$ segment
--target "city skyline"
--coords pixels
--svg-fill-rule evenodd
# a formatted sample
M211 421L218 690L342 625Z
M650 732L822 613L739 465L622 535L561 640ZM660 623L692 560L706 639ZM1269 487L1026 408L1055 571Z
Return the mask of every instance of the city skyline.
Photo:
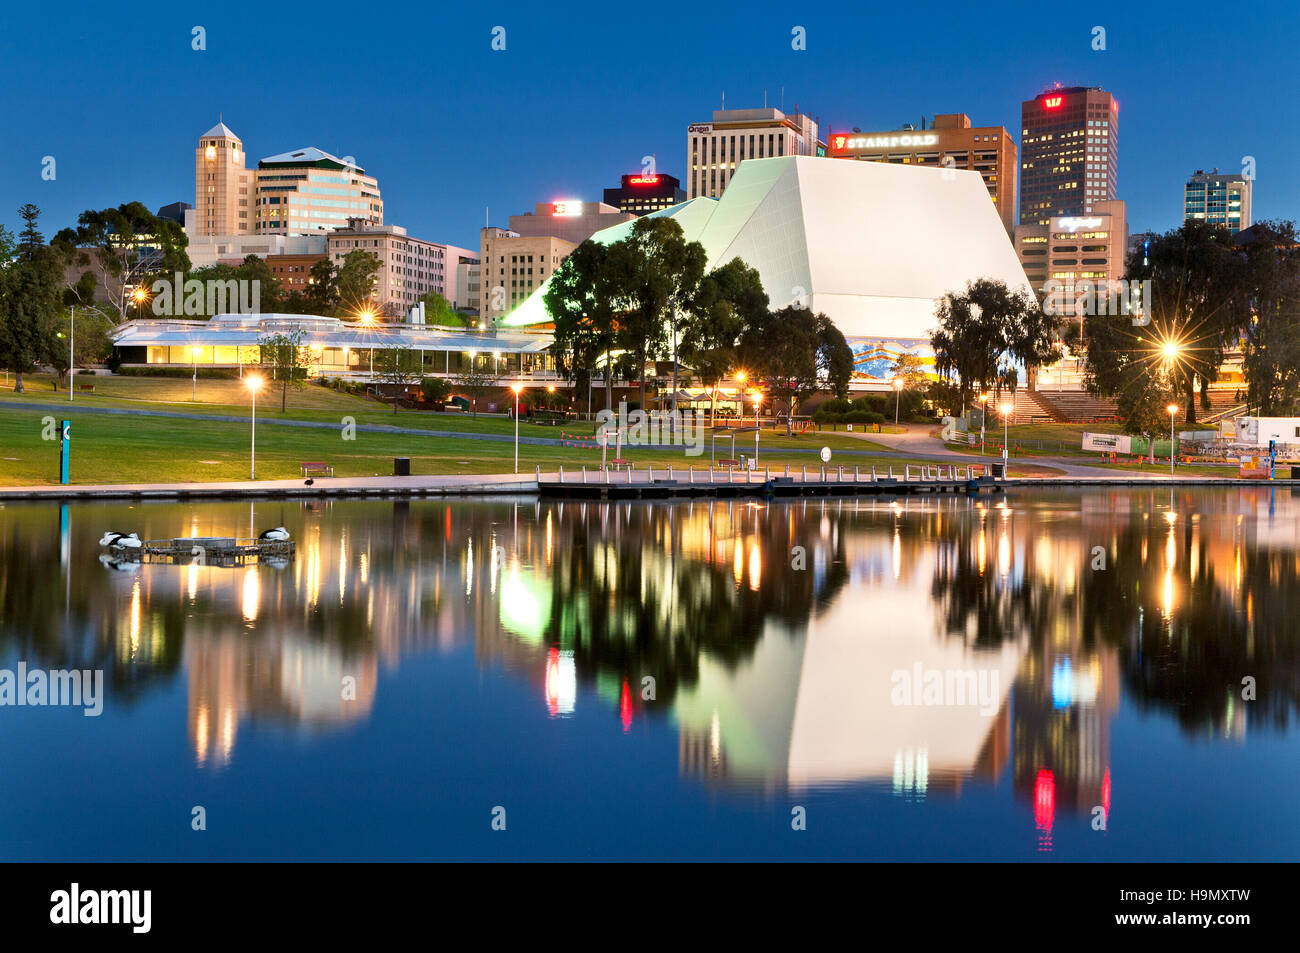
M386 219L426 238L474 248L484 222L499 226L539 202L570 198L593 202L653 154L657 171L686 180L685 127L718 109L766 105L815 116L822 140L835 130L892 128L941 113L964 112L984 124L1006 126L1020 146L1019 104L1055 84L1101 86L1118 99L1123 131L1117 185L1133 231L1165 231L1181 224L1183 183L1197 167L1238 171L1250 155L1261 183L1254 197L1254 219L1296 218L1300 187L1279 172L1300 133L1270 124L1270 107L1280 96L1247 98L1212 71L1184 74L1172 68L1196 42L1198 5L1132 9L1102 4L1082 13L1047 11L990 22L976 12L946 8L939 35L907 11L855 16L829 12L752 11L742 19L707 16L662 44L646 44L636 69L599 51L638 19L629 11L603 11L600 17L542 15L523 7L482 18L459 14L423 28L408 14L372 18L353 38L384 35L382 82L344 85L334 78L350 75L346 61L333 68L315 53L328 47L337 25L327 16L301 27L301 46L283 48L269 64L236 14L141 17L126 25L97 10L56 20L38 9L15 10L5 44L13 75L10 103L39 99L46 107L9 116L7 146L0 154L7 208L34 201L47 235L73 223L80 211L138 200L153 208L193 198L191 155L196 137L220 120L237 131L257 158L309 145L355 159L384 185ZM1240 43L1263 61L1285 54L1286 23L1300 18L1282 4L1264 4L1236 18ZM149 53L128 75L105 77L91 54L91 41ZM151 89L147 105L123 107L122 91L134 83ZM1093 50L1095 24L1106 28L1106 51ZM505 51L491 49L496 25L505 26ZM806 50L791 49L794 28L806 30ZM282 109L278 101L312 102L330 107ZM40 59L21 39L41 36ZM520 97L537 77L538 100ZM196 24L207 49L192 49ZM1011 59L991 54L1009 48L1020 54ZM763 72L753 70L753 55L762 54ZM13 211L0 218L12 231Z

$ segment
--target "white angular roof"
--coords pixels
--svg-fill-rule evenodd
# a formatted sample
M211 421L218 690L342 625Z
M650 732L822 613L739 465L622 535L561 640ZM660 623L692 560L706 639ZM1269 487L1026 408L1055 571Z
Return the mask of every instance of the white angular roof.
M686 240L697 240L705 247L710 270L738 256L758 270L774 309L801 300L812 310L826 313L846 337L925 340L934 324L935 299L979 277L1000 279L1013 289L1031 289L982 177L978 172L839 159L795 156L744 160L720 200L697 199L662 211L682 222ZM549 321L541 300L545 284L504 320L508 327ZM623 238L631 223L600 231L592 238L605 243Z
M240 138L221 121L218 124L203 134L202 138L211 138L218 137L232 138L237 140Z
M307 148L292 151L261 159L261 163L310 163L322 160L329 160L344 166L350 165L333 155L315 147L305 147Z

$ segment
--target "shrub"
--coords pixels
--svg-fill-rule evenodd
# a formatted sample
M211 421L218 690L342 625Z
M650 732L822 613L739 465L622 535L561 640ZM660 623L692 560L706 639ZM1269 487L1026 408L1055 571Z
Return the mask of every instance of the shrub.
M195 374L193 368L175 367L133 366L123 366L116 372L122 376L139 377L190 378ZM198 377L205 379L237 379L240 371L236 368L198 368Z

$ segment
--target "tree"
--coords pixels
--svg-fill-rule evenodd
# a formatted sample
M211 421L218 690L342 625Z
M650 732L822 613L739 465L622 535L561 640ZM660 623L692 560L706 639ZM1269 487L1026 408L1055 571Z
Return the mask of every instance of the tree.
M562 374L574 383L578 392L587 394L590 411L590 383L598 367L602 365L606 388L606 406L611 408L613 364L611 357L618 329L618 313L614 285L615 277L608 246L587 239L579 245L560 265L551 277L543 297L543 302L554 324L554 339L552 353Z
M376 361L376 370L380 380L403 388L407 385L420 381L423 372L421 356L418 352L403 344L381 350ZM394 415L398 412L400 394L394 396Z
M1024 289L1013 291L1001 280L982 278L967 283L965 292L949 292L936 302L937 329L931 334L931 344L935 352L935 369L938 374L955 381L963 416L977 391L987 390L991 384L1015 386L1015 379L1007 373L1007 357L1019 361L1030 372L1056 357L1057 320L1044 312L1034 295Z
M731 372L737 359L740 339L747 330L758 325L766 318L769 302L757 270L749 267L738 257L704 276L680 326L681 332L679 352L684 363L695 371L710 393L710 420L714 417L716 385Z
M697 292L707 259L703 246L696 242L686 242L681 224L672 218L642 217L634 223L629 236L609 246L609 261L614 273L613 288L620 311L615 341L633 358L640 383L640 403L644 408L646 394L645 363L669 352L674 361L674 395L676 382L677 313Z
M287 409L287 391L290 386L300 387L305 379L308 362L308 356L302 344L303 332L300 328L259 337L259 363L270 370L273 380L280 380L282 393L282 414Z
M451 386L445 379L436 377L426 377L421 380L421 394L424 401L439 407L445 404L451 394Z
M43 336L48 350L41 360L53 367L57 375L56 387L64 381L70 367L70 360L75 360L77 366L82 367L104 360L111 352L113 343L103 320L86 320L85 316L77 322L75 338L72 338L72 316L69 308L60 308L49 316L50 325ZM91 317L103 317L103 312L97 312ZM75 350L74 355L69 353L70 342Z
M1234 347L1250 322L1250 281L1245 258L1239 251L1231 233L1226 228L1189 220L1176 230L1152 238L1144 254L1137 250L1128 260L1126 274L1129 282L1151 280L1151 302L1147 313L1153 323L1164 328L1165 342L1174 344L1181 353L1169 370L1190 425L1196 421L1195 393L1199 388L1204 406L1208 406L1208 385L1216 379L1230 347ZM1085 331L1094 321L1085 319Z
M1129 315L1091 315L1087 320L1089 342L1085 354L1085 383L1090 393L1115 399L1125 433L1144 436L1151 441L1151 458L1154 462L1154 440L1168 421L1168 406L1179 391L1179 382L1174 370L1176 360L1166 355L1158 342L1167 338L1170 330L1155 322L1149 327L1134 328Z
M1243 246L1251 293L1253 315L1243 335L1243 368L1247 384L1247 402L1262 416L1282 416L1294 413L1300 397L1300 252L1293 223L1288 222L1259 222L1251 229L1256 239Z
M381 310L373 296L381 261L373 253L357 248L347 254L333 279L333 310L336 317L347 317L368 311L378 316Z
M746 331L739 346L742 359L767 386L775 397L788 402L787 434L792 433L792 422L799 400L821 390L827 390L840 397L847 394L853 367L853 355L842 335L824 314L816 314L805 308L791 305L769 314L760 322Z
M89 270L105 290L120 322L127 320L133 305L131 290L138 288L148 289L158 277L170 278L175 272L187 272L191 266L185 250L187 241L183 228L175 222L159 218L138 202L129 202L116 208L83 211L78 219L78 227L61 230L51 243L64 266L71 270Z
M25 392L23 376L51 353L60 296L61 278L57 255L45 244L37 226L40 212L36 206L28 204L18 209L24 225L16 245L7 229L0 228L0 364L15 374L15 393Z
M466 392L471 401L472 416L477 417L477 400L499 385L499 379L495 369L495 361L485 360L480 367L478 361L480 355L473 354L469 363L454 379L457 387Z
M452 306L442 295L435 291L430 291L419 300L425 307L425 320L427 324L449 327L469 327L473 319L455 310Z

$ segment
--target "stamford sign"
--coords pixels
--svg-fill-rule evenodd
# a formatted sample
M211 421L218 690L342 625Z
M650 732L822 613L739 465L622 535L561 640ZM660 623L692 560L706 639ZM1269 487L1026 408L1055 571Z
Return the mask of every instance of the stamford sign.
M908 133L902 134L867 136L832 135L832 147L838 151L860 149L935 146L938 142L938 135L934 133Z

